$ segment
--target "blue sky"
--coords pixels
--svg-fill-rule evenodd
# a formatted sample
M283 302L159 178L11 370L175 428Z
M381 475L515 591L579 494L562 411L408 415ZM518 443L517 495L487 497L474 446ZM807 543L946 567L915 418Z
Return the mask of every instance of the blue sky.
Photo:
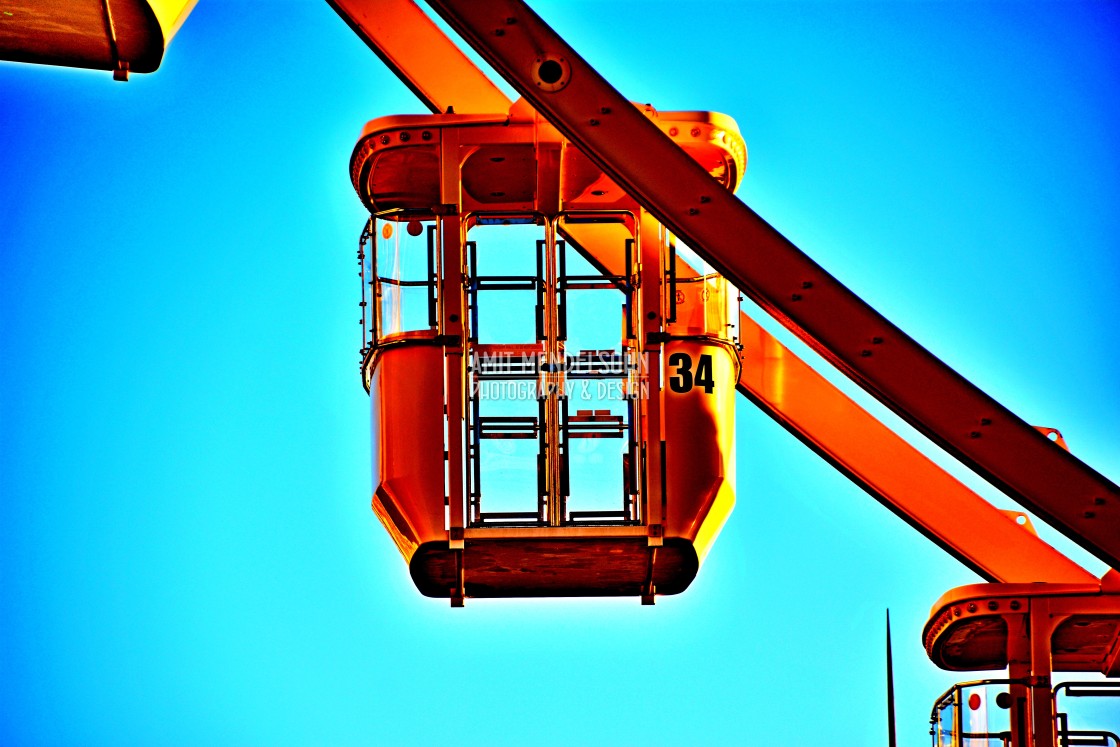
M689 592L645 608L632 601L471 602L461 611L417 594L395 549L369 510L368 402L358 377L356 239L364 216L347 178L348 155L366 119L423 109L324 3L202 1L173 43L160 72L119 85L108 74L0 64L0 588L0 742L7 744L766 744L883 744L882 610L892 608L901 745L925 744L929 705L955 678L928 663L918 638L930 607L943 591L975 579L743 401L737 417L739 505ZM713 109L737 118L751 159L740 196L824 266L926 346L1030 422L1061 428L1074 452L1114 480L1120 479L1120 51L1120 11L1108 3L749 3L705 5L541 2L532 5L628 97L666 109Z

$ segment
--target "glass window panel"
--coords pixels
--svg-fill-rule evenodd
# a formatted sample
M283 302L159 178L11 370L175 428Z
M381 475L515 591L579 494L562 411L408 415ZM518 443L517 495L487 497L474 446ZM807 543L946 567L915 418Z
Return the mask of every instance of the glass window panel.
M535 291L525 290L508 290L496 291L479 291L477 316L478 332L478 342L482 344L522 344L535 342L537 338L536 311L537 297Z
M568 466L569 494L567 502L568 512L599 511L623 511L624 504L623 455L627 449L627 403L621 399L622 380L618 379L599 379L595 380L568 380L567 387L569 420L581 411L607 411L610 415L620 417L623 426L621 438L572 438L569 434L568 445Z
M375 227L377 234L377 273L380 280L379 329L381 336L404 331L425 330L430 328L429 303L429 286L402 285L402 283L425 283L429 281L429 251L428 228L435 223L418 223L421 231L415 236L406 228L409 224L390 221L378 221Z
M538 512L538 466L539 440L536 436L529 438L482 438L479 442L480 475L480 508L483 513L504 512ZM479 414L484 428L492 429L495 424L489 418L500 417L537 418L539 413L535 381L491 381L480 382L478 386ZM521 431L531 431L532 424L518 425Z
M471 228L467 240L474 243L474 266L469 269L472 277L479 279L483 285L478 291L475 300L477 306L474 317L477 327L474 331L478 342L484 344L519 344L535 342L537 338L536 310L537 302L537 288L528 281L536 280L538 269L537 242L545 238L544 227L532 224L520 225L479 225ZM486 287L501 282L510 282L525 286L515 290Z
M623 331L623 305L626 297L621 291L610 289L569 290L566 295L567 323L567 338L564 350L572 357L582 350L609 350L621 352Z

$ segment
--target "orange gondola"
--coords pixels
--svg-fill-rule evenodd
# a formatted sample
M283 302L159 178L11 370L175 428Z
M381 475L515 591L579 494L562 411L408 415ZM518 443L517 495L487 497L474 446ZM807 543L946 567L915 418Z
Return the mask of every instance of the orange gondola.
M362 376L372 401L373 509L399 548L421 593L461 603L465 597L595 596L675 594L687 588L734 504L734 404L739 362L736 335L738 295L719 274L707 271L682 245L585 156L521 103L506 116L438 115L385 117L368 124L350 160L352 181L371 216L361 241L363 331ZM658 113L647 106L644 111L729 190L737 186L746 164L746 148L734 122L723 115L695 112Z

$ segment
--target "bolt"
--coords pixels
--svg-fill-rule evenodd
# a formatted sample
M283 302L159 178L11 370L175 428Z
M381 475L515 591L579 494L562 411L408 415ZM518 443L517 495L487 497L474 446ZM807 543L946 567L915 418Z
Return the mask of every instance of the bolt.
M598 126L600 121L594 118L593 118L589 120L590 127L591 126Z
M869 350L865 349L860 352L861 357L871 357L873 353Z
M699 214L699 210L695 208L689 208L688 213L690 215L694 216L698 214Z
M1092 519L1096 516L1095 512L1091 511L1085 511L1084 514L1084 518L1088 519Z
M791 295L791 300L797 302L795 301L800 301L803 297L799 294L795 293Z
M399 139L403 142L409 141L411 136L409 132L402 131L399 135Z
M973 613L977 611L977 605L974 603L969 603L967 606L968 612Z
M990 426L992 421L988 418L982 418L980 421L981 426Z
M872 338L872 343L876 345L882 344L883 342L883 338L877 336Z
M671 127L668 131L669 135L674 137L678 135L679 130L675 127Z
M1012 600L1010 603L1010 608L1013 610L1019 610L1021 606L1020 602L1016 600Z
M516 18L512 17L507 17L504 22L508 25L513 25L517 23Z
M801 285L802 289L809 289L813 287L813 283L810 281L803 281Z
M698 199L701 204L705 204L710 203L711 199L709 196L702 196Z
M652 320L656 319L657 316L655 312L651 311L647 313L647 319Z
M695 127L690 130L690 134L694 137L699 137L701 133L701 131L699 127Z
M423 131L421 134L421 138L426 141L431 140L433 134L429 131Z
M604 115L609 114L610 114L611 110L609 107L601 107L600 109L600 113Z
M994 600L988 602L987 606L990 611L994 611L998 610L999 604Z
M494 35L499 37L504 36L505 32L504 29L498 28L500 29L495 29L494 34Z
M391 141L389 135L382 135L379 141L383 144L387 144Z
M977 439L981 438L981 433L977 431L973 431L968 435L973 439Z
M1106 504L1106 500L1102 497L1098 497L1094 499L1094 505L1101 506L1105 505Z

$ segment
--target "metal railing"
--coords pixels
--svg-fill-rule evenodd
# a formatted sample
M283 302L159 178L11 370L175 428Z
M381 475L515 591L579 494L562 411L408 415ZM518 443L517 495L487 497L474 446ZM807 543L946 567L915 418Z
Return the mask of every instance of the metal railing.
M1058 709L1059 695L1068 698L1120 698L1120 682L1065 682L1056 686L1053 691L1055 702L1057 733L1059 747L1120 747L1120 737L1115 732L1104 730L1076 730L1069 727L1070 721L1069 714Z
M371 352L388 335L411 331L404 328L401 307L404 302L404 289L426 288L425 298L428 330L435 329L438 319L438 269L439 265L438 218L433 222L428 217L423 224L418 220L407 220L408 216L397 210L369 218L360 235L357 253L361 291L359 304L360 310L361 343L360 352L363 368ZM385 274L379 271L379 253L385 246L378 241L387 242L396 233L396 242L400 241L399 231L394 229L422 225L421 232L426 233L426 271L422 279L406 279L401 277L401 269L398 262ZM383 304L390 295L396 299L394 321L388 321ZM409 236L417 237L421 234L409 230ZM379 227L386 232L381 237Z
M930 733L934 747L1010 747L1012 735L1009 729L991 731L985 722L983 731L969 731L965 729L965 707L977 712L982 705L987 714L987 702L976 689L996 685L1025 684L1021 681L1004 679L988 679L958 683L944 693L935 701L930 718ZM995 699L997 707L1004 708L998 695Z
M1012 734L1009 730L992 731L986 728L982 731L966 731L965 726L965 709L979 710L981 702L987 714L987 702L977 693L968 691L992 685L1027 685L1026 680L988 679L956 684L937 699L931 712L931 733L934 747L991 747L996 744L1007 747L1011 744ZM1115 732L1104 729L1070 729L1070 715L1057 707L1061 698L1120 698L1120 682L1065 682L1054 687L1055 721L1058 747L1120 747L1120 737ZM1006 691L998 694L994 700L997 708L1006 709L1010 704L1010 697L1004 702L1001 697Z

